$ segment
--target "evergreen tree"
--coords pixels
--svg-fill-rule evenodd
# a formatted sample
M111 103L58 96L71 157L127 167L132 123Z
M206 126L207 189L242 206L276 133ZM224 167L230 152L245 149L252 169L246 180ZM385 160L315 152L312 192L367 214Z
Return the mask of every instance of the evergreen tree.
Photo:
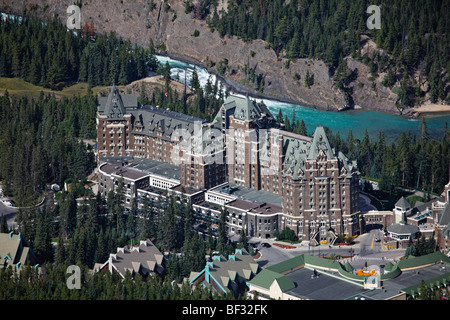
M44 209L39 210L36 214L37 223L36 224L36 236L33 242L33 250L36 254L37 258L42 262L52 262L54 258L53 255L53 247L51 243L51 238L52 232L51 219L50 214Z
M173 201L168 201L169 204L161 219L159 226L158 236L158 240L159 244L166 249L170 250L174 249L177 245L176 241L177 237L177 232L176 227L177 223L175 211L173 205Z
M237 246L238 248L242 248L247 249L249 244L247 236L246 231L243 229L240 234Z
M219 219L218 226L217 248L219 252L224 252L228 243L228 237L227 232L226 219L227 211L224 209L222 209L221 212Z
M0 233L7 233L9 232L9 228L8 226L6 216L5 218L3 212L0 219Z
M206 262L205 255L205 250L203 241L200 237L198 233L194 233L193 235L185 245L183 249L184 255L185 274L188 275L190 271L194 271L198 272L202 270L205 266Z
M307 70L305 77L304 83L306 87L310 88L314 83L314 75L309 72L309 70Z
M64 240L61 234L60 234L58 238L58 243L56 248L55 257L55 263L60 264L62 264L66 262L66 250L64 242Z
M200 89L201 91L201 87L197 72L196 67L194 67L191 78L190 85L194 92L197 93L198 93Z

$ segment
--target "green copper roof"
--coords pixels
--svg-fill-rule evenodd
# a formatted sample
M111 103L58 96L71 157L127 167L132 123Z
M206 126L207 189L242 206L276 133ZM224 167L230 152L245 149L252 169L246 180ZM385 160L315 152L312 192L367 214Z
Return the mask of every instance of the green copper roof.
M288 277L283 275L280 273L270 270L267 268L258 273L260 274L247 283L264 288L268 290L275 280L280 287L283 292L291 289L295 287L295 284Z
M398 262L398 265L400 269L409 269L416 268L435 263L441 261L445 263L450 263L450 257L448 257L443 253L439 251L426 255L417 257L410 257L407 259L402 260Z
M104 111L104 113L108 118L113 119L117 119L122 118L125 113L126 113L123 101L121 96L115 85L113 83L113 85L107 99Z
M411 206L407 199L403 196L396 202L395 206L398 207L402 208L404 210L411 208Z
M305 263L304 255L301 255L297 256L279 263L268 267L264 270L270 270L275 272L280 273L286 272L298 267L304 265Z
M323 127L317 127L314 134L313 140L311 144L307 158L309 160L316 160L320 153L322 151L328 159L332 159L334 158L333 151L326 135L325 131Z
M226 100L223 105L225 109L234 109L233 116L234 114L235 119L244 120L250 120L260 118L262 113L264 113L271 118L272 116L268 108L262 103L257 103L256 101L252 100L248 97L229 96Z

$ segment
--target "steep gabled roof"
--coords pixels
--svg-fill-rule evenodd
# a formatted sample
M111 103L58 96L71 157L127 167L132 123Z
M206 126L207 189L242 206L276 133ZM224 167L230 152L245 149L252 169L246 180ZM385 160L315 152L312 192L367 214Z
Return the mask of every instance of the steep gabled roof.
M122 119L124 114L126 113L125 107L121 96L118 90L114 84L113 85L109 94L106 101L104 109L104 113L108 118L109 119L113 120L118 119Z
M395 207L399 207L403 209L404 210L410 209L411 207L411 206L407 199L403 196L396 202Z
M316 160L321 154L322 153L325 155L328 160L334 158L333 150L332 149L323 127L320 126L316 128L310 148L308 154L307 159L310 160Z
M125 247L118 249L116 254L111 254L109 259L102 265L97 267L99 271L107 267L110 271L115 270L123 277L125 277L126 272L146 274L156 272L161 273L163 270L162 262L163 256L159 250L149 239L145 241L141 241L139 247L134 247L129 249Z
M228 110L230 109L234 109L234 118L241 120L250 120L260 118L262 113L266 114L267 116L272 117L272 116L268 108L262 103L258 103L255 101L250 99L248 96L244 97L233 96L229 96L224 103L223 107Z
M29 262L33 267L38 261L33 251L26 242L20 234L17 235L12 232L8 233L0 233L0 266L14 266L18 269L21 265L25 265Z
M441 213L440 216L439 222L438 224L442 226L449 225L450 223L450 203L446 203L448 204L445 204L444 208Z
M238 283L245 282L253 278L260 270L259 265L254 261L253 257L249 255L245 249L236 249L234 255L229 255L227 259L221 255L216 255L212 257L212 262L207 262L205 268L200 272L191 272L189 279L190 283L194 283L206 281L207 283L211 284L215 282L221 290L225 292L229 291L231 282Z
M111 94L115 92L117 96L118 92L119 94L121 102L121 103L125 109L128 108L136 108L138 104L137 103L137 95L135 94L120 94L118 90L115 85L113 85L108 96L100 97L99 98L98 112L103 112L106 116L105 108L110 104L112 99Z
M257 277L253 278L249 283L250 284L267 289L270 288L274 281L277 281L280 288L284 291L291 287L296 285L288 277L282 274L272 270L266 268L259 273Z
M311 141L310 138L301 136L296 137L292 135L283 135L283 152L285 156L283 164L283 175L289 174L295 179L302 176L304 174L305 162L310 144Z

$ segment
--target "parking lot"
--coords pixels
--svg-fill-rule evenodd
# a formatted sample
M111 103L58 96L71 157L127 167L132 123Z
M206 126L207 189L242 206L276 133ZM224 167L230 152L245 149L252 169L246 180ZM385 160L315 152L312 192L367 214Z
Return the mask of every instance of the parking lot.
M272 244L277 243L284 243L273 239L268 239L250 238L249 241L260 254L256 260L261 267L266 267L286 260L298 255L303 254L325 257L332 255L346 257L354 267L363 267L366 265L384 265L389 261L394 262L398 261L404 254L404 249L385 249L381 240L382 235L380 230L373 230L369 233L363 234L355 239L355 245L330 246L328 245L310 246L308 241L304 241L299 244L292 244L296 249L284 249ZM236 241L236 235L231 240ZM377 237L381 241L376 241Z

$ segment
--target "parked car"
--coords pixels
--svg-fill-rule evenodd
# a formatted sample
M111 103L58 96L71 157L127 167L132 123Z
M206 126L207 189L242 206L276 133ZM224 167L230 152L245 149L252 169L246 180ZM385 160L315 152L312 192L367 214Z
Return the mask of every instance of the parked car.
M262 243L261 246L266 248L270 248L272 246L268 243Z

